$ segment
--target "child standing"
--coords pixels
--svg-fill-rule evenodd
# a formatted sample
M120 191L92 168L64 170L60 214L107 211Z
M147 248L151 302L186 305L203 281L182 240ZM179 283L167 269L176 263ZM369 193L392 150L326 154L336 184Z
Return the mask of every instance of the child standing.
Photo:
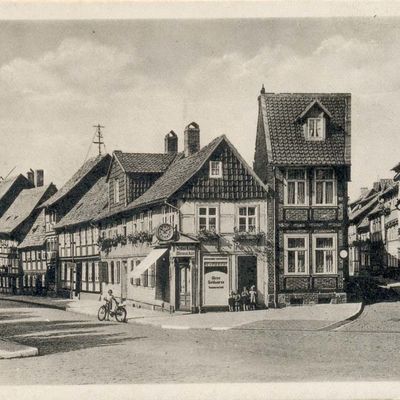
M255 287L256 286L252 285L249 293L250 301L250 308L251 310L255 310L256 308L256 298L257 292Z
M241 309L241 296L239 292L238 291L235 295L235 311L240 311Z
M231 312L234 311L235 305L235 295L234 291L231 291L228 298L229 311Z
M247 287L243 287L243 290L241 294L243 309L243 311L245 311L249 310L249 290L248 292Z

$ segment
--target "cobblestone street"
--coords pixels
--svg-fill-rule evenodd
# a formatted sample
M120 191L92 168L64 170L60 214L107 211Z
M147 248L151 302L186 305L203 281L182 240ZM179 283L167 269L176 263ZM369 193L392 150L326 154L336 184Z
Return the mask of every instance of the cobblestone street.
M0 360L0 384L89 384L122 383L162 383L241 382L256 381L260 382L296 380L358 380L379 379L394 380L400 378L400 362L397 356L400 343L400 318L395 317L400 303L381 303L368 306L359 319L335 331L323 331L315 332L299 330L285 331L283 325L273 330L266 327L248 326L228 331L180 330L164 330L153 326L139 325L131 321L127 324L101 323L94 318L52 309L33 307L3 300L0 304L0 331L3 338L39 348L39 356L25 359Z

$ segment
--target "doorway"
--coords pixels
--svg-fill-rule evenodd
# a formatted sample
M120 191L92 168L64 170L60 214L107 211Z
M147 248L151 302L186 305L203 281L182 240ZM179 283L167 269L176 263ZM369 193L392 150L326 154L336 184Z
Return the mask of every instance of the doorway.
M82 285L82 263L77 263L76 266L76 273L75 292L75 296L77 296L80 294Z
M127 296L127 260L123 260L122 263L121 283L121 298L124 300L126 300Z
M249 289L253 285L257 287L257 256L238 256L238 285L237 289L241 292L244 286Z
M179 260L176 271L176 283L177 281L176 290L176 302L178 310L183 310L190 311L191 282L191 274L190 265L188 260Z

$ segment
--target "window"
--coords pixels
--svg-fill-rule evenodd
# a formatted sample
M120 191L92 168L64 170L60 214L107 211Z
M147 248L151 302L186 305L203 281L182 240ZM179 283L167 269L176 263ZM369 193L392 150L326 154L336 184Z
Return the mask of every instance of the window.
M256 207L239 207L239 216L238 220L239 226L239 231L242 232L256 232L257 230L257 226Z
M199 231L205 231L203 230L212 231L217 231L217 208L215 207L200 207L198 210L198 225Z
M152 210L148 210L147 213L147 219L148 231L152 233L153 227Z
M291 205L306 205L306 173L305 169L288 169L287 172L286 199L286 204Z
M146 271L141 275L141 280L142 286L147 287L148 285L148 274L149 276L148 270L144 270Z
M119 183L119 179L115 179L114 182L114 204L119 203L120 199L120 192Z
M325 119L321 117L322 118L308 118L307 123L307 139L312 140L323 140L325 137Z
M335 184L335 180L334 173L333 169L315 169L315 204L320 205L332 205L336 204Z
M121 263L122 262L118 261L116 263L116 283L119 284L120 282L121 265Z
M144 212L140 213L139 224L139 231L141 231L142 232L144 228L144 213L142 213Z
M114 284L114 275L115 277L114 272L115 272L114 269L114 263L115 262L111 261L110 272L111 284Z
M313 237L313 248L314 272L317 274L335 274L337 270L336 253L336 234L314 234Z
M222 178L222 162L220 161L210 161L210 178Z
M150 287L154 287L155 285L155 264L153 264L148 270L148 284Z
M285 274L299 274L301 275L308 274L308 235L289 234L285 236L284 244L285 256Z

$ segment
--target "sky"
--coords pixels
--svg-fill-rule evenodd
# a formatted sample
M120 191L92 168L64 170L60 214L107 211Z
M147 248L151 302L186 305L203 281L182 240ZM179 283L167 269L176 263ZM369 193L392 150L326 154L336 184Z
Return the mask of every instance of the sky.
M352 96L352 181L349 186L351 199L357 197L362 186L371 186L374 180L393 176L392 167L400 161L398 128L400 124L400 18L364 18L300 18L192 20L26 21L0 21L0 176L5 176L15 167L14 173L25 173L30 169L44 169L46 183L52 181L59 187L76 171L86 158L96 154L96 145L90 146L95 131L93 125L99 123L105 126L103 132L107 151L120 150L128 152L163 152L163 136L173 129L178 135L180 150L183 146L183 129L193 120L200 125L202 146L218 135L226 134L251 165L254 154L258 106L257 98L263 83L267 92L350 92Z

